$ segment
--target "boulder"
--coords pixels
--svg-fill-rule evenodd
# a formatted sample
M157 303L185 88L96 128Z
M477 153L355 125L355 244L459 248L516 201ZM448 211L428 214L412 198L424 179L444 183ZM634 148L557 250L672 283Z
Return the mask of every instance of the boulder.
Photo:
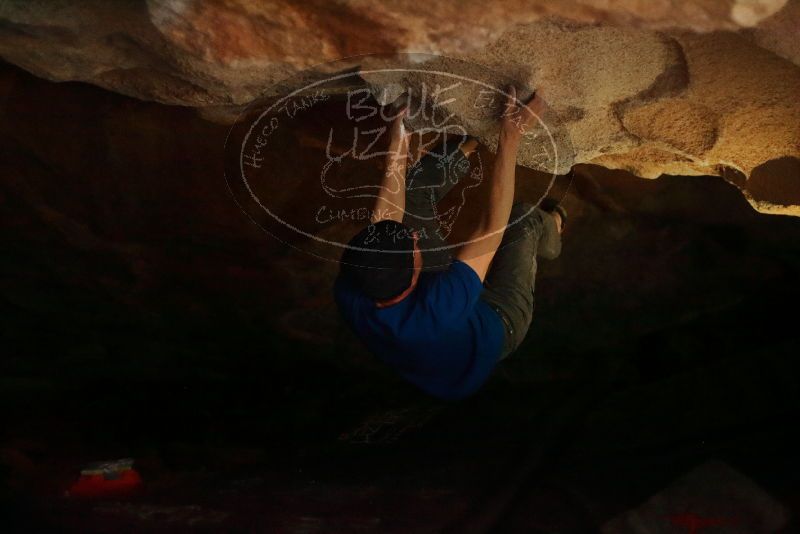
M734 0L634 1L575 0L441 1L421 6L410 0L381 3L353 0L295 2L236 0L216 2L150 0L142 3L81 2L16 0L0 4L0 57L46 79L59 81L80 80L138 98L195 107L209 120L230 121L241 107L275 91L276 83L306 71L317 73L342 68L331 62L347 56L355 67L387 65L387 56L364 57L360 54L416 52L446 56L427 60L445 67L452 57L497 71L496 86L509 80L538 92L549 102L560 138L568 141L571 149L554 170L560 174L576 163L592 163L650 178L665 174L721 176L739 188L758 211L800 215L800 98L800 38L800 0ZM468 126L469 132L491 147L496 143L495 117L455 107L451 111ZM537 169L536 147L526 147L520 158L520 163ZM378 92L382 82L365 77Z

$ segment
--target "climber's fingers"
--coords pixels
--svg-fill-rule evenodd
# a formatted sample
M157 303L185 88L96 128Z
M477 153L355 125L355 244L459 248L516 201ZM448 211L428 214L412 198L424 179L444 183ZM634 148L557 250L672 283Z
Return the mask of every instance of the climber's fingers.
M507 98L504 112L502 118L504 127L516 129L518 134L526 134L537 120L537 116L536 109L540 108L540 100L535 93L524 103L518 100L516 88L511 84L507 91Z

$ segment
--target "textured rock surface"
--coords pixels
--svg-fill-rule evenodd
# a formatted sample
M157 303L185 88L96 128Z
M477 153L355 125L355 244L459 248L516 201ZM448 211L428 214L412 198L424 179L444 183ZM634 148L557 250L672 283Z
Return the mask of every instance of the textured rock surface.
M555 17L585 24L607 24L651 30L682 29L701 31L747 29L748 35L759 44L789 59L797 59L797 16L800 8L795 0L750 0L622 1L611 4L602 0L507 0L500 2L435 2L422 10L411 0L381 3L366 0L312 1L307 2L230 0L215 2L152 0L141 3L113 3L97 0L76 3L63 0L31 1L11 0L0 4L0 53L5 59L41 76L58 81L83 80L136 97L183 105L247 103L262 93L265 86L299 70L357 54L405 51L451 54L478 51L518 25Z
M726 532L746 531L779 532L787 526L789 513L783 505L752 480L723 462L717 460L708 462L697 467L677 480L636 509L623 514L604 525L601 532L605 534L640 534L663 531L666 517L672 526L683 527L696 532L710 526ZM675 513L688 509L688 513Z
M759 211L800 214L800 189L796 158L800 158L800 38L800 0L747 0L625 1L610 3L599 0L506 0L502 2L435 2L422 8L410 0L382 3L355 0L263 3L240 0L209 2L151 0L144 3L114 3L96 0L78 3L63 1L11 1L0 4L0 56L36 74L52 80L83 80L138 98L201 107L204 117L225 121L225 106L244 105L265 92L270 85L303 69L325 69L322 63L357 54L406 51L439 53L485 63L511 78L540 89L564 123L575 148L574 162L590 162L652 178L664 173L721 175L740 188ZM493 141L491 120L460 114L472 131L491 146ZM535 167L529 152L521 160Z
M695 33L691 32L658 33L634 29L541 22L516 28L478 52L459 58L490 67L503 76L536 88L550 104L574 146L574 161L563 161L565 165L588 162L625 170L650 179L663 174L686 175L721 175L740 188L759 211L797 214L800 203L800 174L786 166L788 174L759 172L761 179L772 184L756 191L747 180L759 166L785 156L796 162L800 152L800 68L789 61L754 45L743 36L730 32ZM495 143L496 121L470 106L474 96L451 104L447 110L456 114L467 129L491 146ZM423 84L436 85L435 77L401 75L395 82L413 87ZM519 162L537 168L533 149L523 153ZM447 60L440 60L435 68L449 72Z

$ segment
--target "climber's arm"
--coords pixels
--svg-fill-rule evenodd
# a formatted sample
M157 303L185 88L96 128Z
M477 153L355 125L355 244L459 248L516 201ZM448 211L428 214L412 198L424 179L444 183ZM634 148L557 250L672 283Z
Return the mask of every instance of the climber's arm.
M371 222L375 223L387 219L402 222L405 210L406 176L408 153L408 139L402 122L408 108L403 108L392 121L390 142L385 160L385 169L376 201L371 216Z
M523 105L516 99L516 89L511 86L505 110L502 117L496 157L492 171L488 205L473 233L455 257L470 266L483 282L492 260L501 242L510 214L514 198L516 157L523 134L530 128L535 120L534 110L539 107L535 94L527 104Z

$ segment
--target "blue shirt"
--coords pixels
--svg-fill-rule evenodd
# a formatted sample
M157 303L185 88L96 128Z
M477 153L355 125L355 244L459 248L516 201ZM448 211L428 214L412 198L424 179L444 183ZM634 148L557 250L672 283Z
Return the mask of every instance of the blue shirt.
M336 302L345 320L371 351L402 375L406 379L431 395L448 399L463 398L475 392L486 380L500 357L504 341L504 326L499 316L480 296L483 290L482 282L474 270L462 261L454 260L447 271L421 273L416 288L402 301L384 308L378 308L372 299L358 292L340 276L337 280L334 289Z

